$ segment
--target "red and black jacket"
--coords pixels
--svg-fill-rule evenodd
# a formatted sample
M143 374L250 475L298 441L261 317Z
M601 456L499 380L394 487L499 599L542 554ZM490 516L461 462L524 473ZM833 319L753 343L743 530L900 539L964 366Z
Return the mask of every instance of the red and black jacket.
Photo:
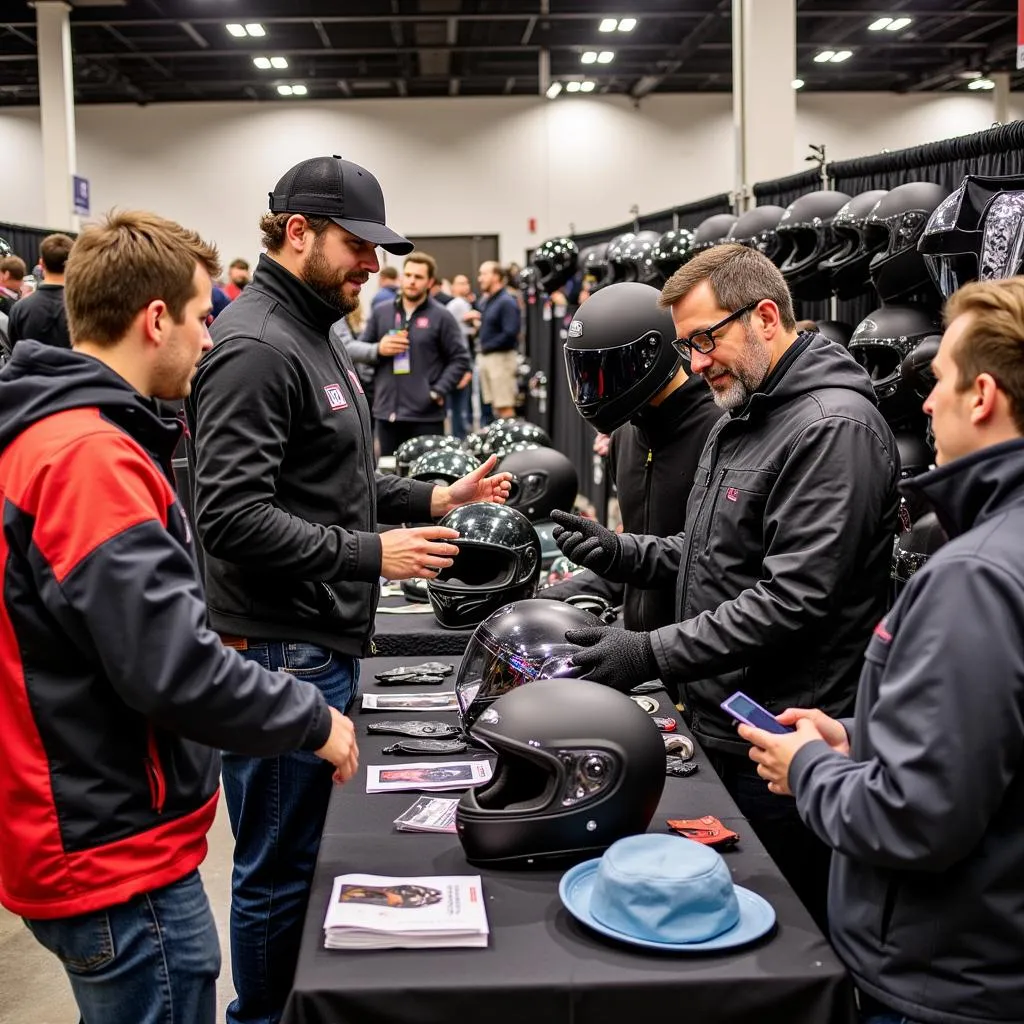
M216 803L220 747L256 756L320 747L330 731L329 711L317 688L242 660L209 629L188 524L173 491L170 458L182 428L159 418L153 405L102 362L75 352L24 341L0 377L0 474L2 598L0 609L0 904L27 918L57 918L95 911L178 880L202 862Z

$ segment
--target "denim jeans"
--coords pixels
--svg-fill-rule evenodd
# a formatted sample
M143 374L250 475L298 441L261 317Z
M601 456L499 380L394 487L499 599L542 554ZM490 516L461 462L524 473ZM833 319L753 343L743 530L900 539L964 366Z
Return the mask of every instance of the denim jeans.
M464 388L454 390L447 398L447 409L451 423L452 435L457 438L462 439L466 438L471 429L472 423L471 396L472 389L471 383Z
M254 758L225 753L223 757L223 784L235 844L230 923L233 978L237 996L227 1011L227 1024L276 1024L280 1019L293 979L308 896L332 786L333 766L309 752L298 752L271 758ZM242 655L272 670L284 670L319 687L330 706L346 712L358 690L358 661L305 642L249 641Z
M83 1024L214 1024L216 1013L216 984L221 962L216 928L198 871L193 871L181 880L104 910L67 918L25 921L37 940L61 960L69 979Z
M915 1021L897 1012L890 1013L861 1015L861 1024L918 1024Z

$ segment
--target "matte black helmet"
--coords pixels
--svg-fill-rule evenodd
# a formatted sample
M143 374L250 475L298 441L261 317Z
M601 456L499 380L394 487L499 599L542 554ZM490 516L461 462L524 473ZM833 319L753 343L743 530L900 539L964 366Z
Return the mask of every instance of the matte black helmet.
M892 303L932 293L933 287L923 256L918 250L918 242L932 213L948 195L948 190L934 183L918 181L897 186L880 199L869 215L864 228L870 246L876 251L869 264L870 276L882 303Z
M901 374L901 364L908 354L927 337L941 333L941 329L934 315L925 307L917 305L883 306L874 311L857 326L850 341L849 351L871 377L880 410L890 425L900 425L908 420L921 418L920 400L906 384Z
M831 283L828 274L822 272L819 265L837 252L841 247L832 226L835 215L852 198L844 192L826 190L809 193L800 197L788 206L778 224L777 231L780 242L779 266L794 298L811 301L827 298L830 294Z
M955 192L942 201L931 215L918 242L918 251L922 253L932 281L945 299L961 286L971 281L1005 278L1020 274L1024 260L1024 176L986 177L968 174Z
M690 251L691 257L697 255L701 252L723 242L738 218L732 214L716 214L704 219L696 228Z
M467 452L451 449L435 449L425 453L415 460L410 467L408 476L412 479L440 485L452 484L470 473L480 465L476 457Z
M540 285L546 293L550 294L560 288L573 277L577 270L578 248L572 238L560 237L543 242L535 251L531 262L539 276Z
M782 248L776 230L785 209L779 206L767 204L753 208L740 216L728 231L725 241L734 242L755 249L776 263Z
M512 473L511 492L505 504L523 513L532 523L549 518L553 509L572 510L579 488L577 469L570 459L554 448L538 448L509 452L498 464L497 471Z
M869 244L864 228L868 217L878 202L887 194L887 190L879 189L860 193L852 198L833 217L832 228L841 247L821 263L820 269L829 275L832 292L840 299L854 298L871 287L869 264L881 244L877 238L873 246Z
M531 444L540 447L552 447L551 437L541 427L523 420L498 420L491 424L486 434L485 451L487 455L494 454L502 457L518 444Z
M441 519L440 525L457 530L459 554L453 559L453 564L428 581L428 594L436 621L445 628L462 628L479 623L499 607L510 602L533 597L537 589L540 566L540 543L535 530L525 516L514 509L492 503L480 502L457 507Z
M819 320L816 324L818 333L847 349L853 330L852 325L841 321Z
M583 272L583 285L591 294L610 283L611 283L611 273L607 255L608 243L601 243L585 250L580 256L579 263Z
M592 613L564 603L541 599L524 599L509 603L498 608L476 627L465 651L456 680L455 689L461 723L467 730L483 711L500 696L538 678L550 678L545 666L556 666L580 649L564 639L567 630L601 626L600 620Z
M660 237L656 231L642 231L637 233L629 240L616 248L609 258L612 266L612 274L614 282L635 281L643 281L648 284L652 274L657 277L657 270L653 262L653 251Z
M934 453L920 431L897 431L894 435L900 460L900 479L906 479L916 476L929 470L934 462Z
M674 376L680 364L680 357L673 347L675 329L670 313L658 306L659 290L641 283L621 283L603 290L578 309L569 325L564 351L570 393L579 413L599 431L609 433L641 410Z
M931 365L937 354L942 337L937 333L927 337L911 350L901 364L900 372L904 382L922 401L928 397L937 382Z
M407 440L396 447L395 455L398 476L408 476L412 463L427 452L441 449L459 451L465 450L464 442L454 437L445 435L423 435Z
M661 275L666 281L682 266L688 261L691 256L694 239L694 232L683 228L665 232L660 238L654 249L653 256L655 264Z
M594 856L621 837L645 832L655 813L665 784L665 746L652 720L628 696L586 680L550 679L511 691L481 713L469 735L497 754L492 780L464 794L456 810L456 831L470 863L508 867L549 866Z

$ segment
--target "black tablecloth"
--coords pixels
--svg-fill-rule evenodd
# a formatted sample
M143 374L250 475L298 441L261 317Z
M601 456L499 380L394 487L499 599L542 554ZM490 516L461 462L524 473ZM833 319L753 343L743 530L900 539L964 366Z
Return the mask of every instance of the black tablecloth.
M608 1024L676 1018L700 1024L850 1024L853 1016L849 982L842 966L770 859L699 750L700 772L686 779L669 779L651 831L666 831L665 818L714 814L742 836L738 848L724 854L736 881L770 900L779 918L774 935L747 949L725 954L667 955L630 948L588 932L563 909L557 893L558 871L518 872L477 869L466 862L456 836L396 832L391 822L416 799L416 793L365 794L366 768L348 786L335 789L325 825L294 986L283 1024L476 1024ZM323 948L323 921L334 876L357 871L389 875L481 874L492 935L487 949L355 951L328 951ZM366 722L381 718L380 713L356 714L362 765L392 760L379 752L390 738L366 735ZM364 661L363 691L377 689L372 673L407 662L406 657ZM665 693L658 694L663 714L675 713ZM392 758L398 764L418 757Z
M411 606L404 597L383 597L380 602L376 616L374 642L376 655L381 658L420 659L441 655L462 655L473 632L472 628L464 630L447 630L439 625L427 605L417 604L412 607L426 609L422 612L391 614L381 609L388 608L403 608Z

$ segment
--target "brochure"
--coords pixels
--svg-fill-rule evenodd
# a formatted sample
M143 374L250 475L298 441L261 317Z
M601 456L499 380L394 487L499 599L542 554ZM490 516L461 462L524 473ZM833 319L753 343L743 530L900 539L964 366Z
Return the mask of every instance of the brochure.
M363 693L361 706L362 710L381 711L428 712L434 713L459 710L454 691L429 693Z
M433 798L424 796L420 798L393 822L399 831L456 833L455 815L459 800L450 798Z
M489 781L492 775L492 764L487 760L436 762L421 762L392 765L368 765L366 793L426 790L454 790L467 789Z

